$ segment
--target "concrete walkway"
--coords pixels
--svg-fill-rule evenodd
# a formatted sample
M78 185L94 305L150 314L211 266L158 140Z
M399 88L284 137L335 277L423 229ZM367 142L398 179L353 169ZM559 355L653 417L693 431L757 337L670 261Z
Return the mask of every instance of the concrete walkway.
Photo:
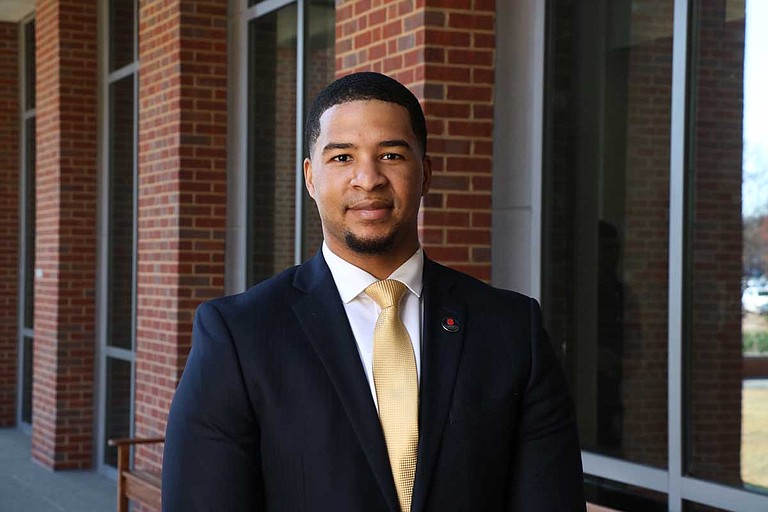
M15 429L0 429L0 512L110 512L116 510L116 483L110 479L93 471L63 471L55 472L31 461L30 436Z

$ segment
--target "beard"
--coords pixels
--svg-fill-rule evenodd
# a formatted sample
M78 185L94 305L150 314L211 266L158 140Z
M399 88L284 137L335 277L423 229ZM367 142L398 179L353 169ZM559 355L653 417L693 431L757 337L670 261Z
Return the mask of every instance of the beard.
M345 242L348 248L359 254L370 255L381 255L387 253L393 248L395 240L395 234L394 232L382 237L370 239L361 238L348 231L344 233Z

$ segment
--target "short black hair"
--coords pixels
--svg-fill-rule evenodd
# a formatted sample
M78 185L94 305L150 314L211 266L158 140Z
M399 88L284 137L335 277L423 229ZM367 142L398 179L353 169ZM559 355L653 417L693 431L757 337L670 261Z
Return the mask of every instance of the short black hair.
M309 157L320 133L320 118L326 110L336 105L362 100L378 100L401 105L408 110L411 126L424 156L426 152L427 129L423 111L417 99L410 90L399 82L383 74L372 72L360 72L341 77L323 89L317 96L309 109L305 126L305 152Z

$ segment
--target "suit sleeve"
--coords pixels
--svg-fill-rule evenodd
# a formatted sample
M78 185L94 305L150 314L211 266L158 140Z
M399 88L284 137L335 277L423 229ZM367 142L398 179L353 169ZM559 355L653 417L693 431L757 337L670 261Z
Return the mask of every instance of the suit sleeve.
M240 364L231 335L221 315L214 305L206 303L199 308L195 316L191 352L171 405L167 426L162 475L162 508L164 512L211 511L263 511L264 494L259 449L259 429L253 409L247 395Z
M564 370L542 325L541 311L537 302L531 299L531 374L522 398L516 452L510 474L510 484L508 506L509 511L565 512L585 510L581 458L573 404L569 394Z

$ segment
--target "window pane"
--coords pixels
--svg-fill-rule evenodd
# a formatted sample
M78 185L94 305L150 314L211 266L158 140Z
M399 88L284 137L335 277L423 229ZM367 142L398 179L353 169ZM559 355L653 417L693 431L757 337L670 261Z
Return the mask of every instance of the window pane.
M33 374L33 338L24 335L22 350L23 354L22 381L21 414L21 420L28 424L32 424L32 396Z
M581 440L584 449L658 467L667 466L668 226L670 111L673 0L601 0L589 3L552 0L548 15L549 50L545 150L543 258L543 295L546 326L554 340L563 345L575 399Z
M760 0L697 0L694 4L693 44L689 127L688 224L689 231L687 284L688 326L688 356L691 385L687 412L690 434L687 472L694 476L768 494L768 390L765 384L768 371L768 308L761 305L767 299L759 294L768 290L768 104L764 95L768 85L768 58L764 52L768 44L768 4Z
M296 162L296 98L297 12L294 4L251 21L249 29L249 62L248 193L248 285L254 284L295 263L295 197L297 169Z
M109 17L110 29L109 33L110 41L110 71L114 71L134 62L134 42L135 12L134 8L135 0L111 0L109 6Z
M335 79L335 2L331 0L315 0L308 4L309 16L309 36L306 41L307 49L305 60L305 117L311 103L319 91ZM315 204L304 189L303 235L302 254L304 259L311 258L319 248L323 239L319 216Z
M585 497L587 502L604 507L611 510L626 512L666 512L668 508L668 498L666 494L627 484L613 481L589 475L585 475L584 482Z
M114 438L130 437L131 431L131 384L132 366L131 362L107 357L105 424L104 452L105 456L104 463L115 467L117 463L117 448L107 446L107 440Z
M24 26L24 52L25 60L24 64L25 86L25 110L30 110L35 108L35 82L36 78L35 35L35 22L31 21Z
M683 512L727 512L723 509L722 509L693 502L687 501L683 501Z
M134 101L133 76L129 76L110 85L110 137L109 230L109 287L107 331L107 343L112 346L128 349L132 348L133 279L134 213L133 205L134 201Z
M25 189L25 229L24 238L25 250L24 273L24 313L23 326L28 329L33 329L34 319L34 285L35 263L35 239L36 205L35 186L36 182L35 173L36 158L35 117L25 120L25 174L26 178Z

